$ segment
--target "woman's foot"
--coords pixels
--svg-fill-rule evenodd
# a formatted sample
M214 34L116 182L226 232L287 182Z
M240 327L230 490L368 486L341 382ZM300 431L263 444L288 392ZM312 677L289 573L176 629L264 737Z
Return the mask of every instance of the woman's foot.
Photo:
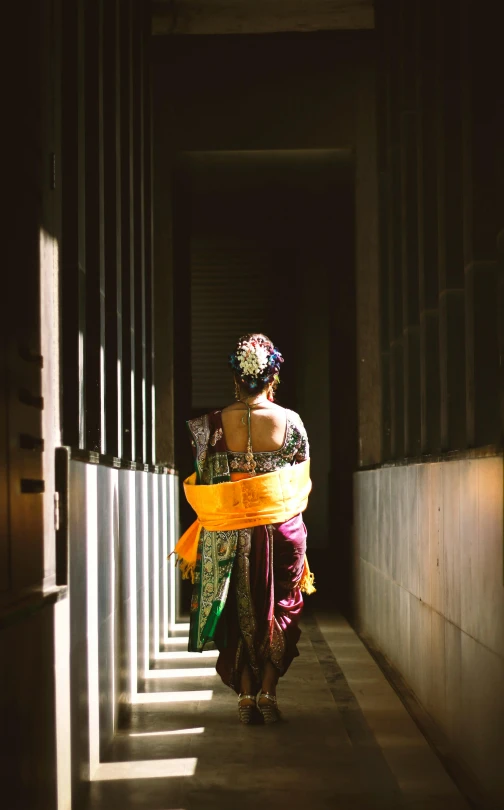
M265 724L269 724L277 722L281 719L281 714L278 708L276 696L272 694L261 691L259 694L257 702L257 707L263 718Z
M256 716L257 710L253 674L248 665L243 668L240 683L240 693L238 697L238 711L240 722L247 724L253 722Z
M257 714L257 708L255 696L245 693L238 695L238 713L240 722L244 724L249 724L254 722Z
M265 723L271 723L276 722L281 719L281 715L277 705L276 692L276 687L279 675L278 671L269 660L264 667L261 691L258 696L257 702L257 706L263 718Z

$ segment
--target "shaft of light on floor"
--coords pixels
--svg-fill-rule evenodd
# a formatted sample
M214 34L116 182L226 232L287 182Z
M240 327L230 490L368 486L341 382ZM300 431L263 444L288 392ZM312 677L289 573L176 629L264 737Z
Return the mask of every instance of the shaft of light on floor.
M182 668L166 669L150 670L145 673L145 679L168 679L194 677L216 677L216 669L207 667L202 668L198 668Z
M213 690L202 690L200 691L187 691L169 692L147 693L139 693L132 697L132 703L137 704L172 703L199 701L210 701L213 696Z
M181 759L158 759L142 761L131 761L100 764L92 777L92 781L107 781L160 778L186 777L194 775L197 763L197 758L183 758Z
M155 660L183 660L207 658L218 658L218 651L214 650L204 651L200 653L198 652L186 652L182 651L178 651L158 652L154 657Z
M132 732L127 736L134 737L153 737L166 736L189 735L200 734L204 733L205 729L204 727L194 728L162 731L150 732Z

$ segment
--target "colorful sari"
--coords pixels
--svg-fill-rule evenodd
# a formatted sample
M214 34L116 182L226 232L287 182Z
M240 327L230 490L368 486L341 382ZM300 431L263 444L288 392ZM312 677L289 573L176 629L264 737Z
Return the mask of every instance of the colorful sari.
M208 642L214 641L219 651L217 670L224 682L239 693L242 669L248 663L259 688L264 662L270 661L281 676L286 672L294 657L298 655L299 623L303 605L301 590L313 591L312 578L306 563L306 528L299 512L280 522L257 525L261 518L255 518L251 526L244 526L238 521L238 528L213 530L198 526L197 552L191 566L194 585L191 605L189 650L202 651ZM246 477L239 472L230 472L230 456L225 443L220 411L187 422L195 455L196 480L185 482L207 485L237 481ZM283 452L277 451L278 464L295 459L296 449L288 423ZM290 477L301 480L306 477L300 469L292 476L286 468L281 474L285 490ZM275 453L270 453L266 475L275 479ZM268 480L262 477L256 490L265 489ZM251 493L255 487L250 481L242 488ZM303 509L307 499L301 499Z

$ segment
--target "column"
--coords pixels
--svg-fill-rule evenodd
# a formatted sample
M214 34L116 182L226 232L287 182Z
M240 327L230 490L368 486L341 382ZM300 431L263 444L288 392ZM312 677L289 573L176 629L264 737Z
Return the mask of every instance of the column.
M85 212L84 207L85 179L85 152L84 129L85 114L84 95L85 78L84 71L84 0L69 0L62 4L62 62L65 66L62 76L62 138L61 177L65 179L62 188L62 231L64 235L61 247L61 331L63 337L61 348L61 361L64 372L62 388L62 419L64 444L76 448L85 448L85 401L84 346L86 330L85 292L86 278Z
M418 248L417 147L417 99L415 34L418 22L417 16L418 4L403 1L400 14L401 26L399 34L402 51L400 65L400 181L402 297L404 384L404 452L406 456L418 456L421 450L420 439L420 338Z
M387 48L390 55L390 104L388 133L389 219L388 239L389 245L389 332L390 354L391 412L391 458L400 458L404 456L404 369L403 302L402 247L401 233L402 223L401 200L400 106L401 77L403 52L400 47L401 25L402 13L388 13Z
M152 96L150 60L151 22L151 9L147 3L144 9L143 23L144 41L143 109L144 130L144 234L145 268L145 411L146 462L152 464L155 459L155 401L153 388L154 378L154 286L153 263L153 192L152 185L153 173L152 150Z
M426 454L439 452L441 446L440 423L441 406L440 400L439 325L438 231L437 162L437 124L435 43L436 39L433 27L435 0L429 0L418 5L419 13L417 28L417 88L419 108L418 127L418 161L417 165L418 203L418 239L420 329L421 453Z
M481 13L481 8L466 0L462 5L463 13L462 41L463 87L463 179L464 187L463 238L466 302L466 370L467 436L470 447L498 443L501 437L500 398L501 394L499 338L499 277L496 246L499 227L497 199L497 152L503 148L498 126L498 85L500 44L496 26L489 26L488 21Z
M386 33L388 23L383 3L379 3L376 8L377 72L377 142L378 190L379 240L379 282L380 298L379 303L380 323L381 371L381 411L382 433L381 461L388 461L391 457L391 356L389 326L390 321L389 228L390 213L389 208L390 180L388 161L388 141L390 122L390 55Z
M165 87L163 72L158 68L153 77L153 141L155 172L152 178L154 198L154 282L155 289L154 304L154 347L156 355L156 364L154 369L155 389L155 440L156 448L155 459L157 464L174 465L174 373L173 364L174 360L173 259L172 231L173 227L172 175L170 133L170 121L165 107L161 102Z
M106 445L105 426L105 277L104 240L104 205L103 102L103 0L87 0L85 6L85 141L86 175L85 211L86 221L85 233L86 245L86 300L85 365L86 388L85 395L86 421L86 449L104 454Z
M460 449L466 447L466 365L465 334L466 330L464 261L461 235L463 231L462 198L462 121L460 31L461 16L459 2L450 1L436 6L437 71L438 91L437 96L438 146L437 155L438 167L437 190L439 203L438 210L439 313L440 319L441 439L442 450Z
M133 241L134 237L133 216L133 126L132 35L133 28L132 9L132 0L121 0L120 11L121 46L120 51L121 92L120 100L121 126L121 265L122 274L121 297L122 346L122 362L121 375L122 379L123 457L132 461L135 457L135 399L134 395L135 383L135 306L134 283L134 260Z
M133 206L134 247L133 251L134 281L133 287L135 300L134 323L135 336L133 349L135 358L134 399L135 429L134 460L145 464L147 454L146 447L147 442L146 429L146 329L145 312L146 298L145 275L145 203L144 172L144 36L143 9L141 0L133 0L133 35L132 50L133 72Z
M358 440L358 457L360 467L379 463L382 459L381 393L380 320L378 213L378 171L376 149L376 71L374 61L361 65L357 88L356 155L355 179L356 253L357 344ZM356 441L350 430L351 441Z
M104 86L103 117L105 158L104 163L104 251L106 272L105 277L105 340L107 349L105 359L105 383L107 455L122 457L122 311L121 242L121 83L119 0L104 0Z

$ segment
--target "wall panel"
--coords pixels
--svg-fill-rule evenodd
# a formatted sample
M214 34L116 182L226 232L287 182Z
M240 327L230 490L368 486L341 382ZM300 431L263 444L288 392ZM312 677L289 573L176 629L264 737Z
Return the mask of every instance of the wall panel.
M358 549L358 603L360 627L399 672L441 730L448 747L476 777L483 789L498 807L504 799L504 787L500 753L504 744L504 698L501 686L504 676L503 460L501 455L463 460L391 467L355 474L354 483L359 516L356 528Z

